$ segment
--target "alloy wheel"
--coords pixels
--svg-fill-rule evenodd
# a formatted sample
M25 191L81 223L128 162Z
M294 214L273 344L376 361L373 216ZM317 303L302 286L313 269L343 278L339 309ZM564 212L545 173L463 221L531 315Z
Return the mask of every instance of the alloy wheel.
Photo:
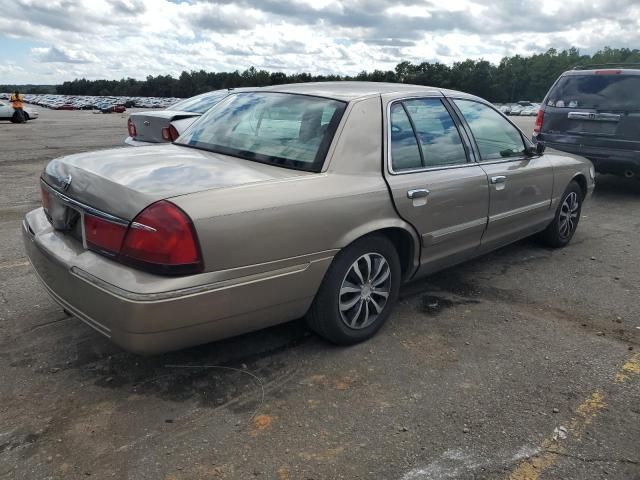
M559 233L561 237L565 239L571 236L577 225L580 204L577 192L570 192L564 200L561 207L559 217Z
M383 311L389 297L391 289L391 269L385 257L377 253L367 253L358 258L347 271L340 288L339 297L339 309L342 320L350 329L363 329L372 324Z

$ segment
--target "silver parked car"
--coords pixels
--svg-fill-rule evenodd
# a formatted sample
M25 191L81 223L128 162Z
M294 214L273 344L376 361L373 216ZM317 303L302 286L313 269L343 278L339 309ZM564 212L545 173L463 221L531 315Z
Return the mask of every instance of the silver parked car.
M166 110L137 112L130 115L127 124L129 136L125 139L125 143L134 146L147 146L153 144L173 141L191 125L200 116L230 93L234 89L223 89L205 93L177 102Z
M531 144L517 127L483 99L459 92L402 84L341 82L285 85L230 95L195 122L175 143L161 146L82 153L56 159L47 164L41 178L43 206L25 215L23 236L28 256L49 293L64 308L129 351L155 353L200 344L305 316L315 332L340 345L369 339L387 319L404 281L448 267L536 233L553 248L567 245L576 231L583 203L592 192L594 181L590 163L578 157L550 154Z

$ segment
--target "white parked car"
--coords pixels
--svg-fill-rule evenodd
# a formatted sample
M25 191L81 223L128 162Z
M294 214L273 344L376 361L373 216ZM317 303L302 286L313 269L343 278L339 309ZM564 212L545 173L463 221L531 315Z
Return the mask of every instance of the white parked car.
M2 101L0 101L0 120L11 120L14 113L14 109L10 103ZM38 118L38 112L30 108L23 108L25 115L26 120L33 120Z

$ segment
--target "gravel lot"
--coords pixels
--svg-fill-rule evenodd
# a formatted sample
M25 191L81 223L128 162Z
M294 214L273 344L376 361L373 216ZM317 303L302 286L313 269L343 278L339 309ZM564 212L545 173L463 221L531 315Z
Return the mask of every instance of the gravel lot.
M309 333L299 321L248 335L163 356L141 358L121 351L81 322L65 315L38 283L21 245L21 217L39 204L38 174L49 159L65 154L121 145L126 133L126 115L42 110L40 119L24 125L0 124L0 479L63 479L90 478L147 479L381 479L385 480L454 479L640 479L640 268L640 182L600 176L593 200L586 205L577 234L568 249L551 251L527 240L404 287L400 304L381 333L367 344L337 349ZM533 118L519 118L515 121L530 133Z

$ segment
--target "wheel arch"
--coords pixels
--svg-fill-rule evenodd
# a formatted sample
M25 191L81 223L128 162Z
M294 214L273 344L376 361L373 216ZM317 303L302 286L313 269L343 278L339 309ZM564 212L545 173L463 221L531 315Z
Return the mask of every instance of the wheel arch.
M583 199L587 196L588 190L588 185L587 180L583 173L577 173L572 177L571 181L574 181L579 185L583 195Z
M415 231L411 225L400 220L393 220L387 222L363 225L345 235L340 243L341 250L347 247L357 241L369 236L378 235L385 237L393 244L399 256L402 270L402 280L405 281L412 277L419 265L420 244L419 239Z

